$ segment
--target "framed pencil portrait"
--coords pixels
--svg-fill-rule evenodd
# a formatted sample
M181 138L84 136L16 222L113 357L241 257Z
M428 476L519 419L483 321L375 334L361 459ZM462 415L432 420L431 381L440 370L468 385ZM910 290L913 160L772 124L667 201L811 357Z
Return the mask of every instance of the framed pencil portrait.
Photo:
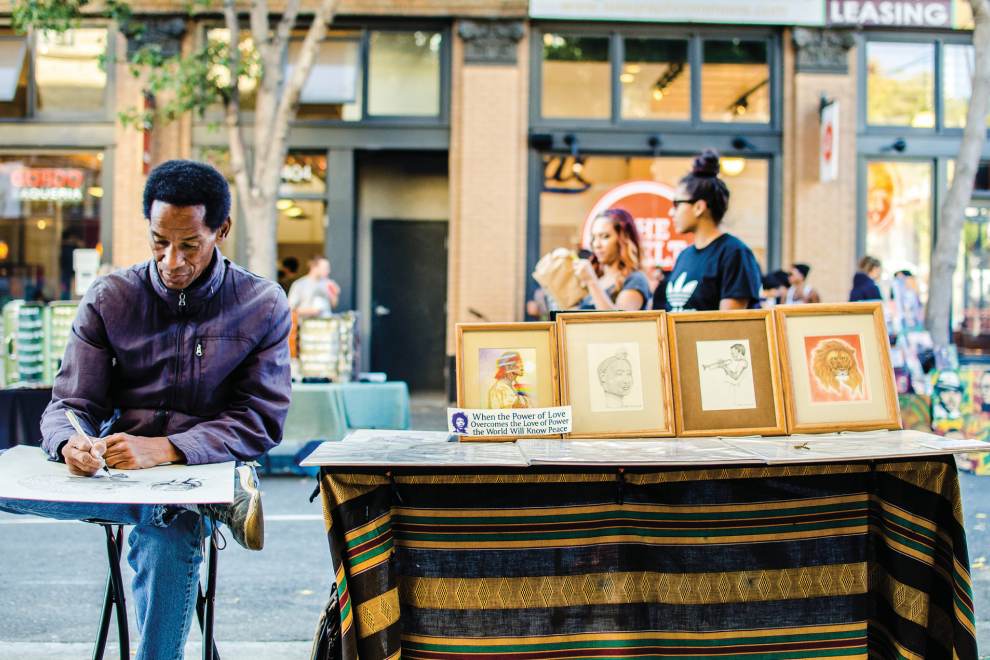
M544 408L560 405L556 326L552 323L529 322L525 323L513 323L457 324L456 329L456 369L457 403L458 408L483 409ZM499 441L514 440L515 436L510 437L494 436L462 436L461 441Z
M661 437L674 435L673 402L667 346L667 330L664 312L597 312L560 314L557 318L560 353L561 404L572 406L572 432L565 437L581 438Z
M774 317L769 310L742 310L726 312L692 312L671 314L667 316L677 436L696 436L782 435L787 432Z
M783 305L775 308L790 433L859 430L901 429L900 416L887 333L881 304L869 302L832 305Z

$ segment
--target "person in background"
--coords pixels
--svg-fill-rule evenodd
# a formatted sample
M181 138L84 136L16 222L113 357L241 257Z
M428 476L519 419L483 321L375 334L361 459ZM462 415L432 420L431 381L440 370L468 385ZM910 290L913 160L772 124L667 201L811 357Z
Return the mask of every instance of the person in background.
M781 304L785 297L788 289L789 283L788 273L778 270L766 274L761 279L761 287L760 308L769 308Z
M924 306L921 301L916 278L911 270L900 270L895 273L891 289L891 293L896 307L896 316L903 330L913 330L922 328L924 324Z
M279 285L286 291L299 276L299 260L293 256L287 256L282 261L279 269L277 275Z
M666 285L672 271L668 269L660 269L659 266L655 272L658 279L653 295L651 308L655 310L662 310L666 309Z
M794 304L807 303L809 304L821 302L820 296L816 290L807 282L807 277L810 272L810 266L802 263L794 263L789 274L789 282L790 286L787 292L785 299L787 304Z
M322 255L315 255L309 259L309 271L306 276L299 278L289 287L288 298L290 309L295 312L299 319L330 315L333 307L337 305L340 287L329 277L331 271L329 261Z
M640 267L640 240L632 216L624 209L609 209L600 214L593 222L591 244L592 256L574 261L575 274L581 283L587 287L589 294L581 303L581 309L614 310L633 311L647 309L651 293L648 279Z
M882 294L876 283L882 273L882 265L880 261L872 256L866 255L860 260L858 272L854 275L853 284L849 297L850 302L877 300L882 300Z
M760 268L751 250L740 239L722 230L721 223L728 207L730 193L724 181L719 178L720 165L718 153L707 150L695 159L691 172L682 179L674 197L670 212L678 233L694 233L694 244L681 252L667 281L664 293L666 297L665 308L669 311L702 310L729 310L755 307L759 304L761 279Z

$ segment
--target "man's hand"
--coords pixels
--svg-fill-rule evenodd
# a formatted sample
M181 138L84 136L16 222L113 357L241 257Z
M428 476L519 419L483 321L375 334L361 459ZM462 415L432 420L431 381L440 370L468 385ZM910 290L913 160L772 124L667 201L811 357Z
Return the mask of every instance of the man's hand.
M87 437L73 434L62 448L62 454L71 474L82 476L92 476L104 466L99 457L104 455L107 450L107 444L102 440L92 441Z
M104 457L109 467L120 469L143 469L170 462L181 462L185 460L184 455L165 437L149 437L137 436L124 433L116 433L104 438L107 448Z

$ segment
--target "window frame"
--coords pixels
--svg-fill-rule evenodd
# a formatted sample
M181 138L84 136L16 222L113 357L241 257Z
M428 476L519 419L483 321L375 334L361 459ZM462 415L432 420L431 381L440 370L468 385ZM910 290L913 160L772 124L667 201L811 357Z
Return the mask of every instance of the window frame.
M660 132L691 131L713 131L759 135L778 135L782 128L782 63L781 32L773 29L748 27L737 29L668 25L627 27L611 25L577 25L553 22L533 23L530 41L530 128L535 131L596 129L615 129L635 131L652 130ZM549 33L587 37L609 37L611 106L610 119L550 118L542 117L543 97L543 36ZM624 119L621 114L622 92L621 74L624 61L624 38L665 39L687 41L690 78L690 112L687 120ZM703 55L704 41L734 40L766 42L767 48L767 63L769 76L770 116L767 122L727 122L705 121L701 119Z
M944 46L949 45L972 45L972 33L953 34L906 31L902 33L886 32L876 32L862 33L856 36L857 54L857 128L859 133L876 136L935 137L961 139L963 128L945 128L944 97ZM868 69L867 50L869 43L899 43L929 45L934 46L934 68L933 83L935 126L931 128L913 127L909 125L877 125L868 123Z
M352 128L361 126L370 127L447 127L450 122L451 39L452 33L449 22L429 21L418 22L412 27L405 21L394 20L390 21L358 22L341 20L330 25L328 30L357 31L361 87L361 118L357 120L331 119L293 119L291 126L319 128L324 127ZM369 115L368 110L369 65L371 32L384 32L414 33L422 31L441 33L441 44L439 54L439 113L434 116L400 115ZM205 44L208 30L226 28L222 21L201 21L197 27L197 41L200 46ZM194 124L214 124L222 118L222 112L207 111L202 119L196 117ZM246 124L253 124L254 112L244 111L243 115ZM353 37L329 36L324 40L335 40L352 41ZM241 30L250 30L245 23Z
M36 65L37 33L31 33L22 35L12 34L0 35L2 40L25 39L27 44L25 65L28 70L28 79L25 117L0 117L0 124L20 123L29 122L41 124L64 124L84 120L100 122L113 122L115 118L113 98L115 90L116 43L119 35L117 28L111 22L94 22L88 21L76 27L83 29L106 29L107 45L104 62L106 78L103 94L102 110L98 112L70 112L54 114L38 114L37 101L38 89L36 77ZM2 26L5 30L13 28L7 24Z

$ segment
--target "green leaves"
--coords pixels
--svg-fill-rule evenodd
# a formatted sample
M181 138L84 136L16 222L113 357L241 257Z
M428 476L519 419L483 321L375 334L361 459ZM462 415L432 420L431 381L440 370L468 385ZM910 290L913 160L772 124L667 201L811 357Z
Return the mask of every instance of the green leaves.
M13 27L21 33L30 28L63 32L78 25L84 8L91 5L90 0L17 0L14 4L12 12ZM95 14L120 22L126 22L131 16L131 9L129 3L118 0L106 0L103 11Z

